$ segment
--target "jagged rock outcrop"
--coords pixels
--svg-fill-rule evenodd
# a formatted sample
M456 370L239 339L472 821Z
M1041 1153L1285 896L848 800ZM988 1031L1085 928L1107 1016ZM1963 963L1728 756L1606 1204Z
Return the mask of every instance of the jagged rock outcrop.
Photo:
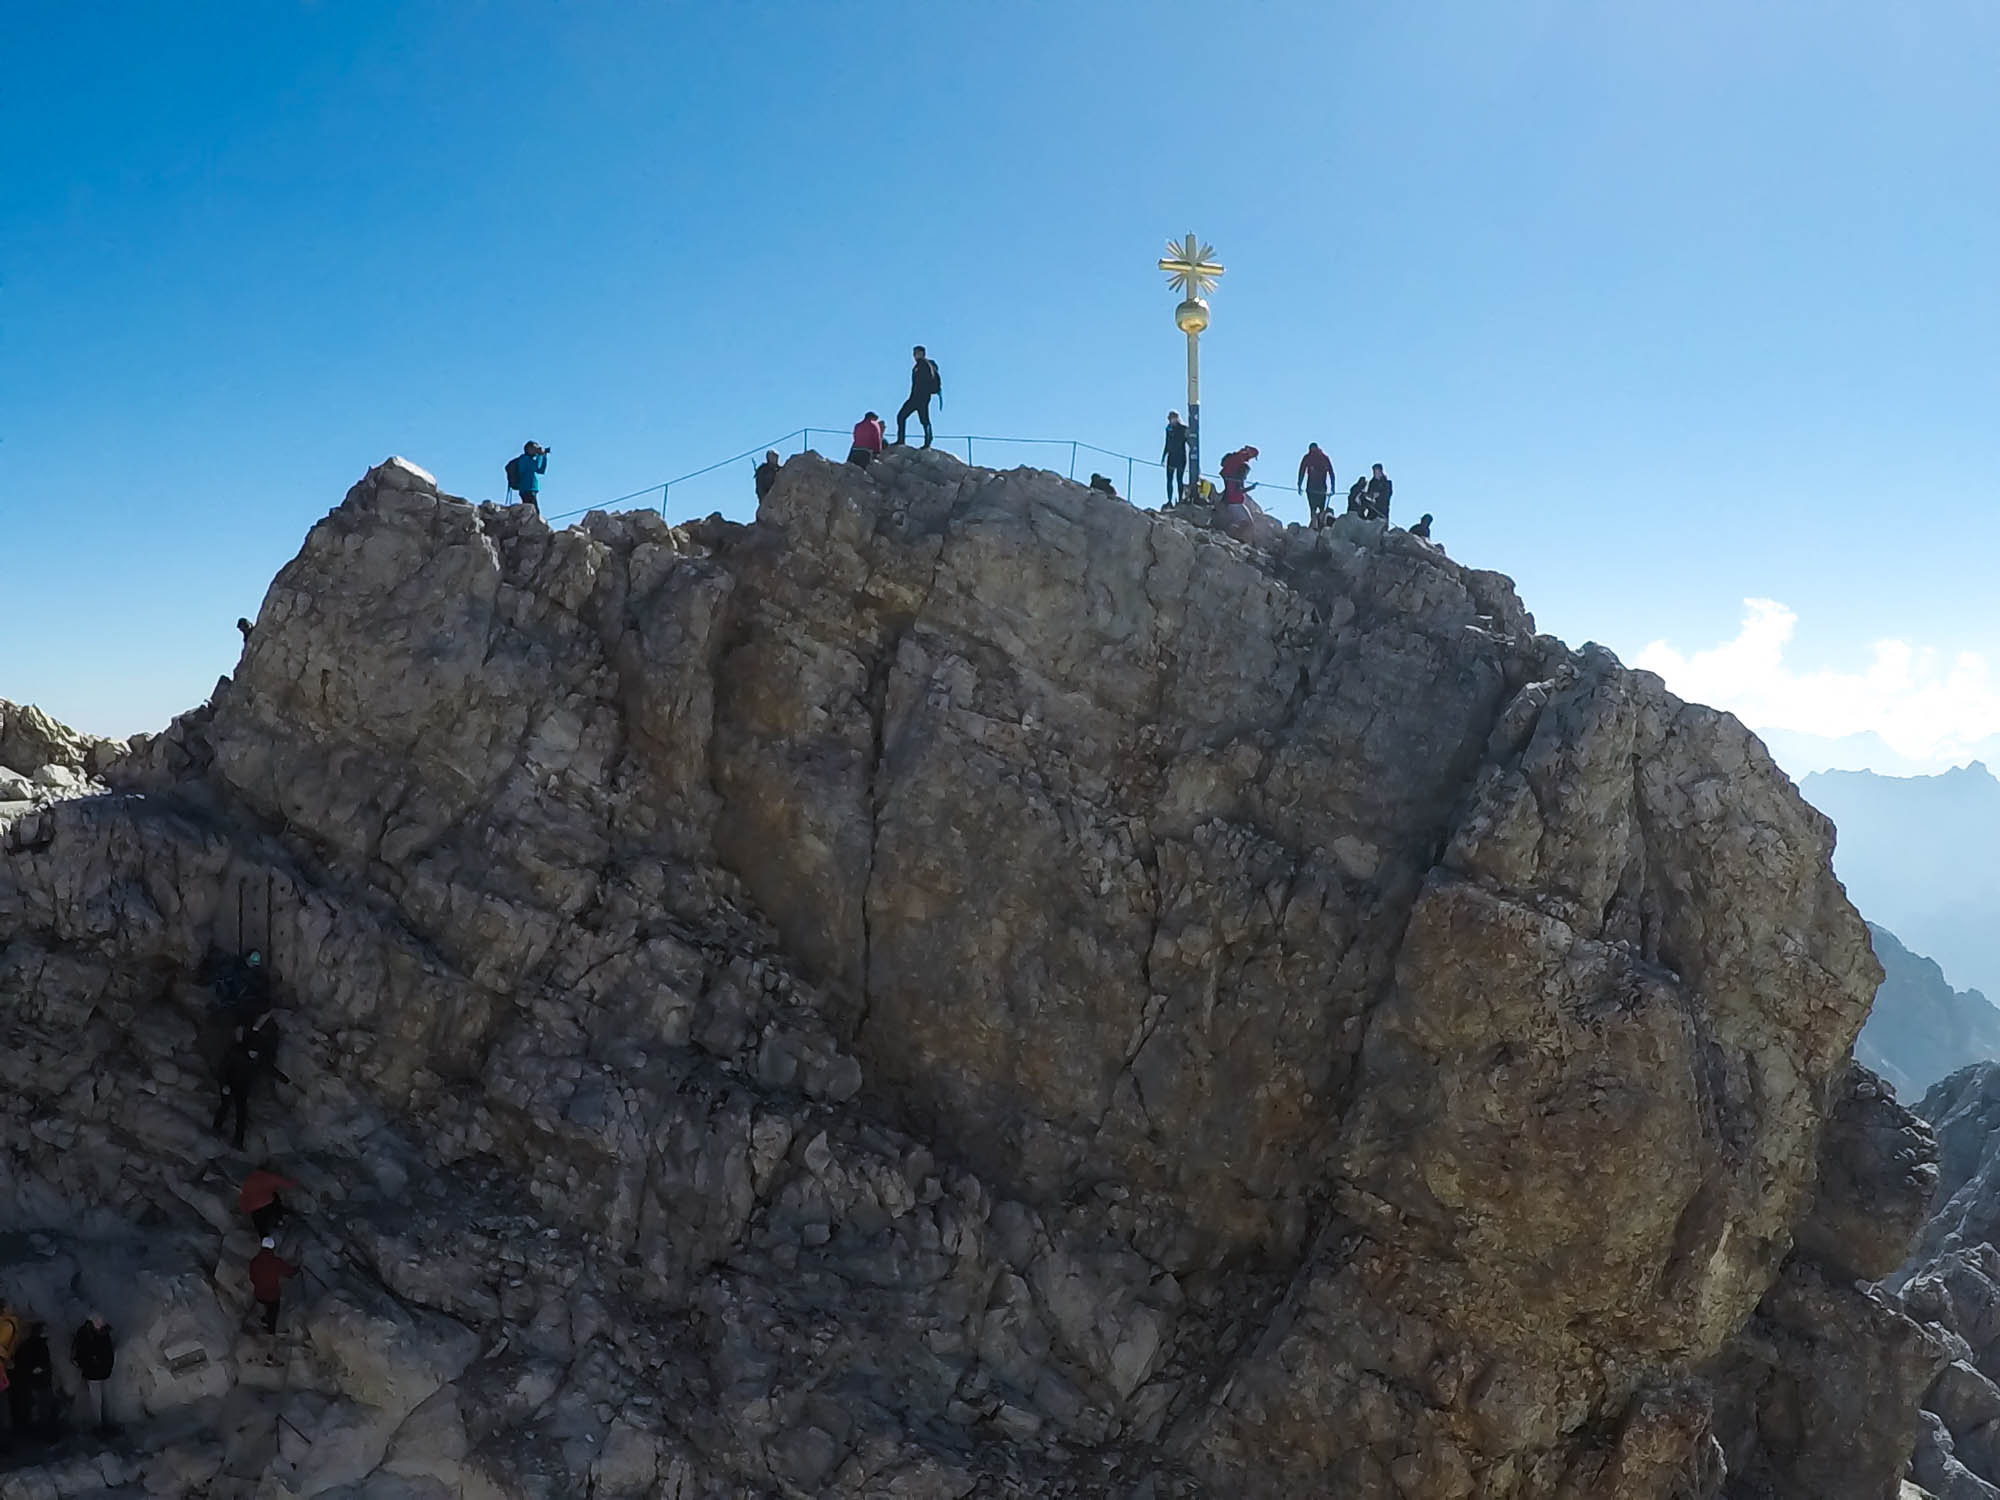
M1722 1436L1784 1483L1792 1457L1759 1458L1769 1424L1715 1425L1752 1314L1794 1332L1814 1298L1841 1301L1886 1254L1853 1194L1921 1167L1866 1151L1900 1117L1845 1068L1880 971L1827 863L1831 833L1733 718L1681 702L1604 651L1539 637L1508 583L1381 525L1348 521L1252 549L1036 472L994 473L901 449L867 471L795 458L749 528L604 514L553 533L532 512L466 505L399 460L370 472L274 582L235 674L204 707L105 768L114 788L19 818L0 858L8 1220L44 1239L0 1266L56 1319L102 1299L128 1335L171 1312L212 1373L190 1383L150 1332L128 1367L123 1468L159 1494L1105 1496L1618 1497L1711 1495L1724 1481ZM298 1168L316 1207L294 1322L277 1344L237 1332L245 1236L226 1195L249 1160L208 1135L205 1057L227 1025L195 978L208 951L262 950L282 992L288 1089L250 1144ZM152 1281L93 1270L144 1245Z

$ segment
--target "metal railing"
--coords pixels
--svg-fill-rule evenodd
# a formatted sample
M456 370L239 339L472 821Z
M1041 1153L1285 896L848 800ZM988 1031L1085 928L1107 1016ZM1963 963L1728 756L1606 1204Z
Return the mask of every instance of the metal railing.
M609 510L645 500L647 509L655 508L651 497L658 494L657 510L666 519L672 490L676 487L770 451L780 451L797 441L797 452L815 451L814 438L824 436L836 437L837 444L851 441L851 429L804 427L669 480L650 485L606 501L546 517L550 523L572 520L596 510ZM933 436L932 446L963 445L967 463L976 463L977 445L1068 448L1067 476L1074 480L1080 455L1090 453L1126 463L1127 481L1124 493L1129 498L1138 467L1165 471L1161 461L1147 460L1079 440L1007 437L994 435L960 434Z

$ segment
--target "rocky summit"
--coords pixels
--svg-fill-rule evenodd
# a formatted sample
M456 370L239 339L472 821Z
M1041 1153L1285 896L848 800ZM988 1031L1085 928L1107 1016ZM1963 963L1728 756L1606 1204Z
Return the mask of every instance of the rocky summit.
M1 1294L50 1329L65 1390L69 1331L94 1308L119 1341L108 1399L118 1431L16 1441L0 1495L437 1496L1331 1497L1426 1500L1894 1494L1942 1345L1865 1282L1901 1261L1935 1179L1929 1133L1847 1056L1882 971L1828 864L1832 834L1743 727L1591 648L1539 636L1509 583L1377 522L1275 529L1248 545L1037 471L996 473L901 448L868 470L793 458L749 526L600 512L557 532L530 510L468 505L400 459L371 470L285 567L212 701L124 751L24 732L0 852ZM256 951L276 1000L279 1068L252 1096L246 1150L214 1130L218 1059L232 1037L214 966ZM262 1164L295 1180L277 1251L297 1267L268 1335L245 1274L256 1245L236 1190Z

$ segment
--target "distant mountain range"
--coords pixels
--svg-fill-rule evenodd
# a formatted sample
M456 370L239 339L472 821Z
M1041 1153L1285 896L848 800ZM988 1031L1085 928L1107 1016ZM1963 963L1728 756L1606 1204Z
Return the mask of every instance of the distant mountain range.
M1893 777L1866 772L1836 771L1808 775L1801 783L1802 794L1835 822L1838 832L1833 864L1854 903L1869 921L1890 930L1910 949L1934 959L1954 983L2000 994L2000 784L1981 762L1931 776Z
M1892 932L1870 923L1874 949L1886 972L1873 1010L1856 1043L1855 1058L1890 1081L1903 1101L1914 1102L1934 1083L1972 1062L2000 1058L2000 1012L1978 991L1955 991L1936 962L1908 950Z

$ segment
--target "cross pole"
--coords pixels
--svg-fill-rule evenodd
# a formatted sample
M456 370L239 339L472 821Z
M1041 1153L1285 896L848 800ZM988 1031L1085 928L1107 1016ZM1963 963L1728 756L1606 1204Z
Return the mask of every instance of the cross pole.
M1185 294L1175 313L1175 322L1187 337L1188 372L1188 451L1189 469L1185 484L1198 487L1200 477L1198 340L1209 321L1209 310L1205 295L1219 280L1225 268L1214 260L1215 251L1189 231L1183 242L1167 241L1168 255L1158 261L1158 268L1168 274L1170 287Z

